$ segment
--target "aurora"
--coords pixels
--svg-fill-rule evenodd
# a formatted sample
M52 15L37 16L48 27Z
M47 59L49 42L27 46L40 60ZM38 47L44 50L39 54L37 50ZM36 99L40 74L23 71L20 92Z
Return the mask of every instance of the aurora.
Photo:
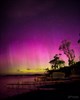
M62 1L57 2L56 0L52 1L53 0L46 0L48 1L42 0L44 1L39 1L35 0L33 3L33 0L24 0L19 2L17 1L11 2L13 1L9 0L9 2L5 1L6 2L2 2L1 11L1 21L0 25L2 26L2 29L0 29L0 73L18 73L18 70L24 70L20 73L26 72L27 69L35 70L39 72L41 71L39 70L43 70L50 66L49 62L53 57L54 55L58 53L62 53L61 59L65 60L67 66L68 62L66 61L68 60L66 56L58 49L62 40L66 39L71 41L71 45L75 52L76 58L75 56L75 61L77 61L79 60L80 52L80 46L77 42L79 38L80 28L80 16L79 11L80 7L77 0L76 4L73 0L67 1L68 0L62 2Z

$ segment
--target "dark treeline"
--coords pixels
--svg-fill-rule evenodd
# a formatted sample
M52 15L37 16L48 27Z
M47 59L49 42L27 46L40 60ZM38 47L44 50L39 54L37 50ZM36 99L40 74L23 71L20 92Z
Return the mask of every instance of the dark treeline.
M65 77L69 77L71 74L80 75L80 61L77 61L76 63L75 58L76 54L75 56L75 51L69 46L71 46L71 42L67 40L63 40L60 45L59 48L60 52L61 51L67 56L68 60L68 66L65 66L65 61L61 59L60 60L60 56L63 54L55 54L52 60L49 61L49 62L51 65L51 69L47 68L46 70L47 72L47 76L52 77L53 73L56 72L60 72L65 73ZM80 39L77 41L78 45L80 44ZM80 34L79 35L80 37Z

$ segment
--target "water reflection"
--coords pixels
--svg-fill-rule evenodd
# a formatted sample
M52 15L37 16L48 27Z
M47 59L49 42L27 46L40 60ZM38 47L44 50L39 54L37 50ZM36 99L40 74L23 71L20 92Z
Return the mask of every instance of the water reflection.
M23 93L24 92L28 92L35 89L35 86L31 83L33 83L35 78L37 77L35 76L7 76L3 77L0 77L0 98L6 98L6 97L14 95Z

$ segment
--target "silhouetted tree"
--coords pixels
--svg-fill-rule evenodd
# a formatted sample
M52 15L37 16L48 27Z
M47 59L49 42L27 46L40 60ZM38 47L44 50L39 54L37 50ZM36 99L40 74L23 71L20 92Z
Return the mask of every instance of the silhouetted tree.
M80 39L79 38L78 43L80 43ZM80 32L79 35L80 37Z
M52 64L51 68L54 69L60 68L60 67L64 66L65 62L66 61L60 60L60 56L59 58L60 54L57 54L53 57L55 58L48 63Z
M80 43L80 39L76 42L78 42L79 45ZM80 54L79 56L79 62L80 60ZM80 37L80 32L79 35Z
M59 48L60 51L61 49L68 58L68 61L69 65L75 64L74 63L75 54L73 49L70 49L71 42L67 41L68 40L63 40L61 43L60 47Z

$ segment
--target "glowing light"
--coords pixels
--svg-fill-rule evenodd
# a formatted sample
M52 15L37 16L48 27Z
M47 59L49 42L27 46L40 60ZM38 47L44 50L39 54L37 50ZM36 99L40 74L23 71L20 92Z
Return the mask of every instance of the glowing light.
M9 55L10 59L9 57L11 65L19 65L19 66L21 69L24 65L24 68L27 68L27 66L30 68L35 68L33 69L38 68L39 65L39 68L43 68L42 69L48 64L49 58L49 53L47 48L43 45L35 44L36 45L32 44L33 45L29 44L28 44L26 48L26 43L23 47L22 44L20 47L18 43L18 45L13 44L15 45L11 45L9 49Z

